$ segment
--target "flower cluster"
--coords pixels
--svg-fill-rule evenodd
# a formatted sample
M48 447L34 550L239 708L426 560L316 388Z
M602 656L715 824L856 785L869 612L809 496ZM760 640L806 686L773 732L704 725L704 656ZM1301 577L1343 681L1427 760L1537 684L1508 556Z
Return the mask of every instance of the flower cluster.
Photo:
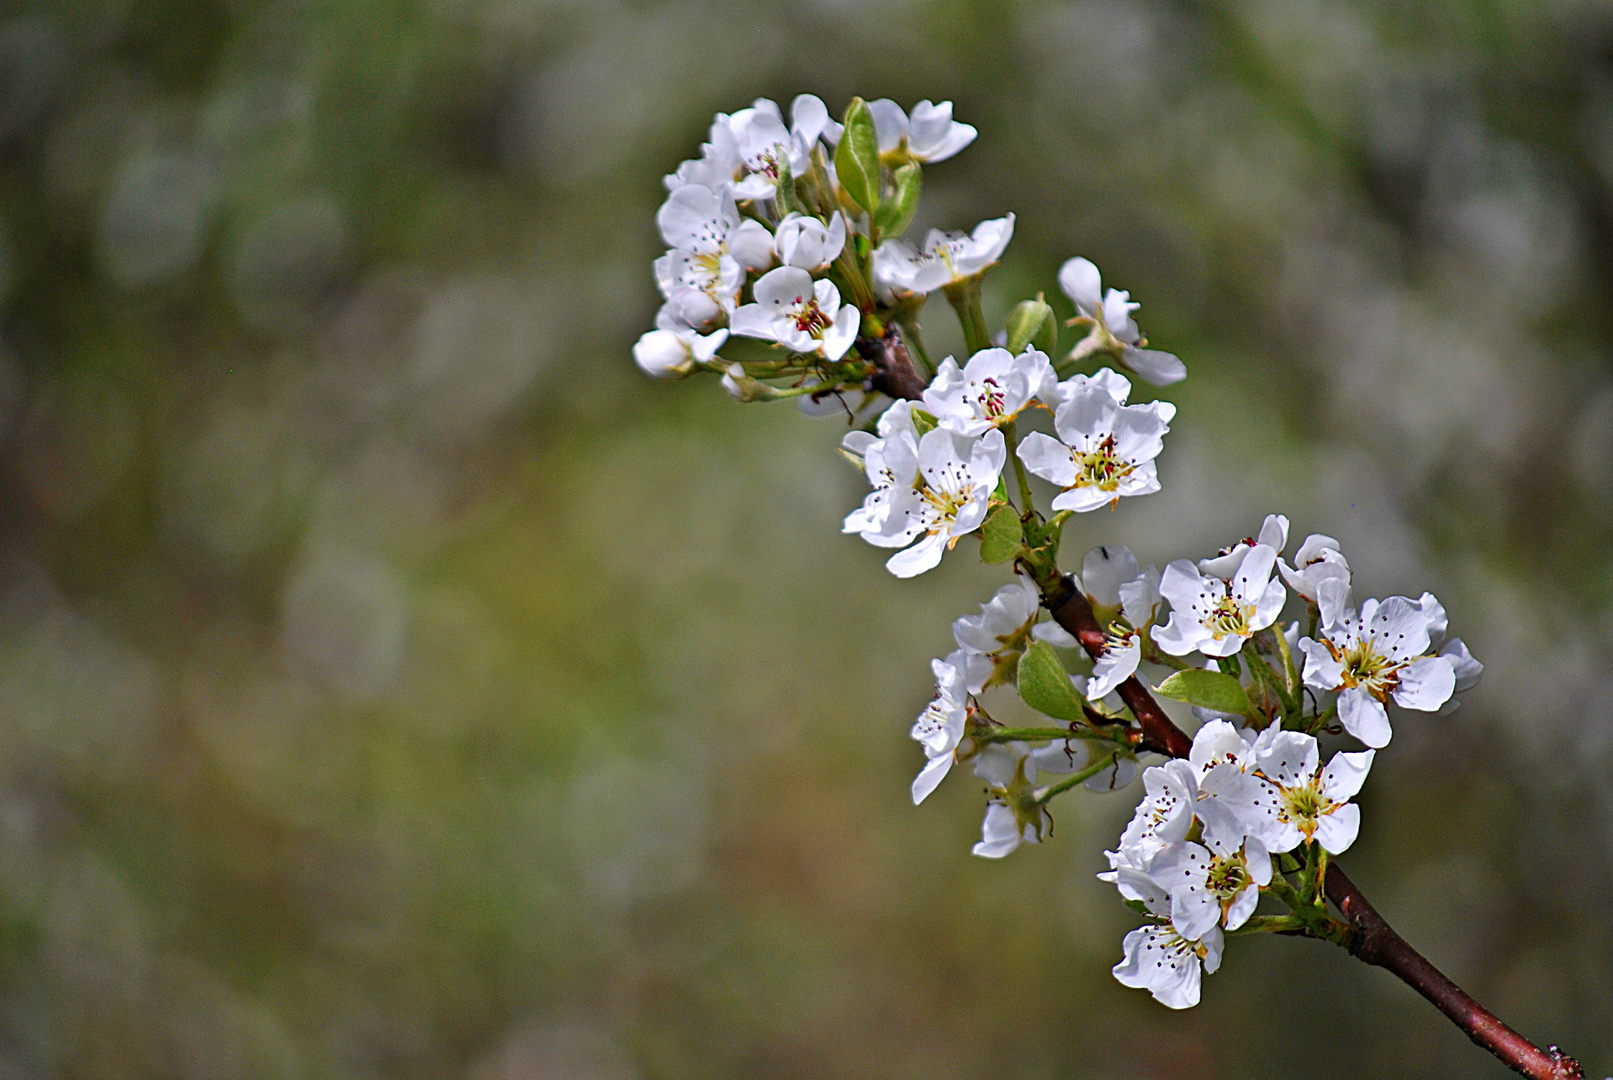
M1390 708L1446 714L1482 672L1433 595L1354 600L1350 565L1334 538L1313 533L1288 557L1289 519L1270 514L1255 533L1203 558L1144 567L1126 546L1092 548L1074 575L1057 566L1064 530L1081 515L1162 489L1158 465L1177 407L1166 400L1135 404L1128 372L1161 387L1186 378L1180 358L1147 346L1129 292L1104 288L1097 266L1080 256L1064 262L1057 280L1074 313L1062 324L1042 294L1016 305L993 335L982 307L981 277L1003 258L1016 222L1010 213L965 231L931 230L920 244L903 238L921 191L921 170L967 148L976 130L952 119L952 106L853 100L837 123L819 99L803 94L786 115L770 100L716 119L700 155L672 173L657 223L669 250L654 266L664 305L633 353L643 369L664 378L709 371L740 401L798 398L804 411L846 419L841 448L871 487L842 529L890 552L885 567L905 579L935 568L963 537L977 537L982 561L1012 566L1013 580L953 627L955 649L931 663L936 691L910 728L925 757L911 792L922 803L961 762L986 786L986 807L975 854L996 859L1049 836L1054 798L1073 789L1119 792L1140 774L1144 794L1102 874L1148 922L1125 936L1115 977L1176 1009L1199 1002L1202 976L1219 968L1227 936L1268 930L1344 940L1321 895L1330 859L1355 843L1361 821L1354 799L1392 733ZM940 291L957 314L968 356L930 362L917 318L929 294ZM1200 725L1190 741L1164 714L1153 695L1184 703ZM1034 726L1009 726L991 715L1014 696L1041 718ZM1058 347L1063 327L1081 334L1066 351ZM1259 914L1263 896L1287 914Z

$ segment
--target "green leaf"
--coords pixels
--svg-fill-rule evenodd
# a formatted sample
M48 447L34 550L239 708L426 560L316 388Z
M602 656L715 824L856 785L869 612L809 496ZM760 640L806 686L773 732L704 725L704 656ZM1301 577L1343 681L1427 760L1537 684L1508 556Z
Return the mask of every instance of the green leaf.
M1032 641L1018 663L1018 689L1023 700L1035 710L1051 717L1072 722L1084 721L1083 700L1076 692L1068 673L1051 646L1043 641Z
M848 106L843 120L844 130L835 152L835 168L840 184L857 204L872 214L878 209L881 191L881 176L876 129L864 100L854 97Z
M1006 323L1006 345L1009 352L1018 355L1030 344L1044 353L1052 353L1056 348L1057 327L1053 310L1039 297L1035 300L1025 300L1014 308Z
M1253 709L1246 692L1239 680L1224 673L1202 669L1188 669L1173 674L1155 689L1156 694L1218 712L1248 716L1253 716Z
M882 234L889 237L896 237L904 233L911 223L917 208L922 186L921 166L915 162L896 169L893 175L893 191L880 202L875 221Z
M916 432L920 438L938 426L938 422L935 416L922 409L913 408L910 414Z
M1019 553L1023 540L1023 530L1019 515L1012 506L1002 505L988 515L981 527L980 556L983 562L990 564L1005 562Z

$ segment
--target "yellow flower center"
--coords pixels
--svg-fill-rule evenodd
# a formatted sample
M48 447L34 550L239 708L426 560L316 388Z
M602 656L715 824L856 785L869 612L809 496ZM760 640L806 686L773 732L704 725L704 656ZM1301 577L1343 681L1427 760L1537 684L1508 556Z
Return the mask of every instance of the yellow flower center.
M1217 642L1230 635L1246 637L1250 635L1250 621L1257 611L1254 604L1240 604L1229 592L1219 598L1202 619L1202 623L1213 635Z
M1343 651L1330 641L1325 642L1331 653L1343 666L1342 680L1346 687L1365 689L1381 702L1398 686L1398 673L1405 665L1391 660L1376 651L1370 639L1359 639Z
M1115 492L1121 481L1135 470L1135 466L1117 457L1115 438L1111 435L1105 437L1095 449L1084 452L1070 451L1078 472L1072 486L1076 488L1094 487L1105 492Z

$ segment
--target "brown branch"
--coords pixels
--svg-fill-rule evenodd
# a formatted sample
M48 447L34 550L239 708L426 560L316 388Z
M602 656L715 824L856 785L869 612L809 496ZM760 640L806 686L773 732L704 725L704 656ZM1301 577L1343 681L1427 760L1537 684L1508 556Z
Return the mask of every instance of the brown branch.
M1142 739L1138 748L1178 758L1187 758L1193 742L1168 716L1142 683L1134 675L1118 687L1120 697L1142 726ZM1044 596L1044 603L1057 623L1074 636L1095 660L1106 651L1106 635L1098 623L1088 600L1069 575L1060 577L1058 584Z
M874 364L876 371L868 380L868 387L898 399L919 400L927 384L913 364L897 325L890 322L879 338L859 338L856 344L859 354Z
M1582 1080L1584 1074L1578 1062L1553 1046L1543 1051L1484 1008L1416 951L1388 924L1335 862L1328 865L1324 890L1354 928L1348 949L1363 961L1393 973L1439 1009L1475 1042L1519 1073L1540 1080Z
M1350 922L1353 932L1347 945L1352 953L1365 962L1393 973L1432 1003L1475 1042L1516 1071L1535 1080L1584 1080L1579 1062L1554 1047L1541 1050L1481 1006L1399 936L1365 898L1334 861L1329 863L1324 883L1326 894ZM1167 715L1142 683L1132 676L1117 691L1142 726L1143 736L1139 748L1178 758L1188 757L1193 742ZM1106 650L1106 636L1085 596L1068 575L1061 575L1054 587L1044 589L1043 602L1059 625L1072 634L1095 660Z

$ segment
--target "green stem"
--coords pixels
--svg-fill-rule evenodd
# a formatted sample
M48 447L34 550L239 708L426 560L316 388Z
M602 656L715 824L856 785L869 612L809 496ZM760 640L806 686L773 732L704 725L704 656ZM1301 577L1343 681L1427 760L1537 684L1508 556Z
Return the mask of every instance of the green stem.
M1121 756L1117 753L1106 758L1102 758L1044 790L1035 800L1039 805L1044 805L1057 795L1078 785L1116 764Z
M1265 890L1280 899L1297 914L1305 912L1309 905L1305 903L1299 893L1286 878L1280 875L1274 875Z
M1309 926L1306 920L1296 916L1251 916L1239 929L1226 931L1224 936L1229 937L1264 933L1305 932Z
M1021 504L1019 508L1022 519L1035 512L1035 502L1028 480L1027 472L1016 451L1019 442L1015 421L1009 420L999 426L1007 444L1008 456L1013 465Z
M1046 728L1028 727L1024 728L997 728L981 731L973 735L976 741L984 743L1049 740L1060 741L1077 740L1130 747L1130 741L1125 729L1118 727L1113 734L1090 728Z
M989 347L989 337L981 305L980 282L978 275L943 286L943 293L957 314L967 347L971 355Z

